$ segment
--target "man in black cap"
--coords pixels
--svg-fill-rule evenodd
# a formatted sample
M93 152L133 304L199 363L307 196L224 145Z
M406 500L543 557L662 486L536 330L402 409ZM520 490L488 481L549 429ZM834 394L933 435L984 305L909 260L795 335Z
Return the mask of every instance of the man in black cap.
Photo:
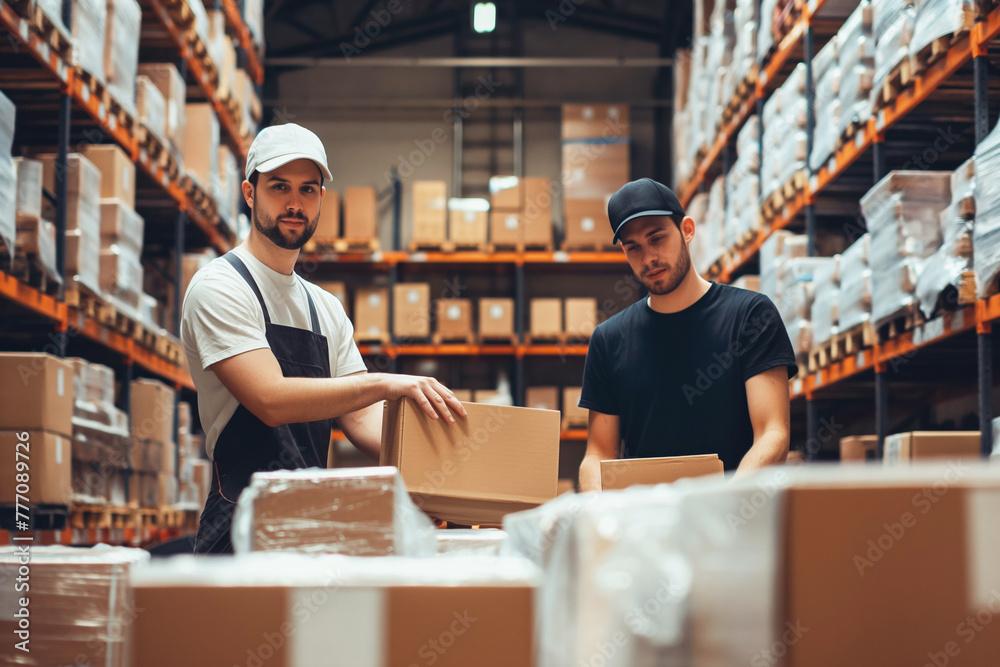
M600 460L619 458L619 446L624 441L624 459L717 453L727 470L737 470L737 475L785 460L789 445L789 404L788 379L797 372L793 350L777 309L765 295L702 279L692 266L688 245L695 236L696 222L686 216L673 191L648 178L627 183L609 200L608 213L616 243L620 241L631 268L650 295L600 324L593 333L587 357L580 406L589 409L588 448L580 470L581 491L601 489Z

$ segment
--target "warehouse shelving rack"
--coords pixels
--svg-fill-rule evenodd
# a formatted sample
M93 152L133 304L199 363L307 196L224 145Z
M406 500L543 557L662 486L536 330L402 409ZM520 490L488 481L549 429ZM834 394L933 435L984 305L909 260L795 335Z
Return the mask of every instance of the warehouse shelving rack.
M177 259L174 274L175 304L181 301L181 256L186 247L210 246L225 254L236 241L220 221L208 219L191 204L178 178L172 179L141 147L136 137L120 125L101 99L93 94L69 61L56 52L14 8L28 4L0 1L0 30L9 33L8 50L0 77L0 89L16 102L31 100L31 109L39 109L38 92L57 96L56 133L51 142L52 130L46 119L19 113L16 132L23 133L25 126L35 124L44 138L40 143L56 146L56 233L58 274L65 280L65 211L67 154L71 151L71 126L86 126L83 143L102 143L110 139L126 152L152 187L139 192L140 208L145 195L152 192L150 204L155 211L167 210L173 224L167 232ZM118 408L129 411L129 388L137 366L144 373L168 382L178 392L195 389L186 365L171 361L139 345L135 340L93 319L58 296L49 295L0 270L0 299L30 330L34 348L65 357L70 340L82 356L114 367L120 386ZM35 530L36 544L85 544L105 541L138 545L175 536L184 528L176 520L167 522L162 520L138 525L114 525L109 522L89 522L59 531ZM172 38L180 72L191 74L220 117L220 122L241 163L245 162L247 145L205 74L201 59L188 45L183 34L171 20L162 0L141 0L145 14L151 8ZM216 5L225 11L228 31L237 37L241 45L240 56L257 85L261 84L263 71L239 11L232 0ZM63 24L71 25L72 2L63 2ZM177 308L173 333L179 333L179 312ZM9 535L0 530L0 544L9 541ZM186 235L188 221L198 232Z
M1000 34L1000 7L976 23L971 32L956 41L943 57L921 74L887 106L878 112L815 173L811 173L806 187L773 218L765 221L755 240L746 249L734 250L715 278L726 283L755 264L762 243L777 230L788 228L804 217L810 255L816 255L817 209L821 194L834 194L839 179L858 178L858 172L869 168L871 176L859 194L886 175L887 132L907 121L916 121L921 106L972 63L972 105L975 137L973 147L990 133L988 71L991 64L989 46ZM917 352L933 350L969 357L969 349L961 349L974 329L976 341L975 356L978 371L979 419L982 456L992 453L992 374L993 354L992 323L1000 318L1000 294L957 310L947 311L917 327L814 372L801 374L790 383L791 400L805 399L806 423L805 443L821 443L815 400L827 394L836 394L848 380L862 379L861 393L875 393L875 422L880 454L888 431L889 368L908 363ZM764 67L755 92L756 111L760 115L769 87L804 40L802 52L807 74L808 137L811 154L814 86L812 81L813 23L825 0L813 0ZM679 188L680 199L686 206L697 192L703 191L711 176L719 173L719 163L728 164L727 155L738 132L753 111L748 101L721 131L689 180ZM818 456L817 449L808 445L805 452L808 459ZM871 165L861 163L864 157Z

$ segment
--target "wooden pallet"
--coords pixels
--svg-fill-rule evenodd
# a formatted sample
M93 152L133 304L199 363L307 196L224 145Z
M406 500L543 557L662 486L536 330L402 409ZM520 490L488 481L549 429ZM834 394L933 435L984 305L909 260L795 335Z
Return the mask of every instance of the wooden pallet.
M115 118L117 124L121 127L131 136L135 136L137 124L133 115L119 100L112 95L109 95L110 102L109 111Z
M564 332L554 332L550 333L538 333L536 334L524 333L525 345L540 344L555 344L566 345L568 342L567 334Z
M619 251L620 247L612 243L570 243L563 241L561 245L561 250L565 252L577 251L578 252L592 252L596 253L607 252L614 252Z
M57 296L62 286L62 279L57 275L46 268L37 255L31 254L16 254L12 263L4 269L21 282L35 288L42 293L52 296Z
M65 505L36 504L32 503L26 512L23 505L19 509L15 503L2 503L0 507L0 530L14 532L18 531L18 521L27 521L29 526L28 530L63 530L68 522L69 508ZM22 510L19 518L18 509ZM23 518L27 514L27 519Z
M166 7L171 20L178 26L182 28L187 28L194 24L195 17L188 4L185 0L163 0L163 3Z
M491 243L489 246L489 252L495 252L504 250L522 253L529 250L545 252L553 252L554 248L552 242L546 243L518 243L514 244L508 243Z
M877 328L877 339L879 344L891 340L923 323L924 318L919 308L919 303L914 299L911 303L898 310L896 314L884 320Z
M80 80L88 90L91 97L97 98L103 105L106 110L110 110L111 104L111 98L104 84L92 74L79 67L74 67L74 77Z
M50 17L44 13L37 3L31 1L27 17L31 26L51 49L55 51L66 61L72 60L71 54L72 50L72 39L70 35L52 21Z
M910 85L915 78L921 75L929 68L946 55L952 46L969 34L975 22L975 11L972 7L963 11L962 27L952 33L937 38L904 61L903 72L904 85Z
M900 62L895 64L889 74L882 83L875 100L874 109L876 112L894 103L897 96L908 86L903 83L903 69L910 58L904 57ZM912 80L906 83L912 83Z
M174 507L161 507L160 510L161 518L160 525L169 528L178 528L183 526L185 522L185 510L173 508Z
M91 319L96 319L99 307L104 302L103 297L81 283L72 280L67 286L64 297L66 304L71 307L75 308Z
M338 253L356 252L369 253L379 252L380 248L380 241L377 239L339 239L333 242L334 251Z
M849 124L839 136L835 145L835 151L839 151L843 146L856 141L856 135L858 131L863 129L866 125L858 120L854 120Z
M935 315L945 311L953 311L974 304L977 299L977 289L975 273L972 269L963 272L956 284L946 286L939 295L935 308Z
M183 348L181 344L172 337L158 333L156 333L154 339L153 351L159 356L174 364L180 364L183 358Z
M843 347L844 354L848 356L856 354L863 350L874 346L878 340L874 325L869 320L859 324L844 332L839 332L837 335Z
M447 343L453 343L471 345L476 345L476 337L474 333L462 334L454 334L446 335L436 331L431 338L432 345L438 346Z
M437 239L412 239L409 245L410 253L415 252L426 251L450 253L456 251L456 245L452 241Z
M126 527L132 512L131 508L111 505L98 505L80 504L70 507L70 527L77 529L121 529Z
M516 334L512 334L508 336L486 335L480 333L477 337L478 344L482 345L493 344L500 344L514 346L518 346L518 338Z
M131 526L138 532L146 530L159 528L163 526L163 518L159 509L143 508L129 510L131 511L130 521Z
M735 93L726 107L718 124L718 130L729 123L732 119L748 101L754 97L756 93L756 86L759 76L759 63L754 63L748 75L738 83Z

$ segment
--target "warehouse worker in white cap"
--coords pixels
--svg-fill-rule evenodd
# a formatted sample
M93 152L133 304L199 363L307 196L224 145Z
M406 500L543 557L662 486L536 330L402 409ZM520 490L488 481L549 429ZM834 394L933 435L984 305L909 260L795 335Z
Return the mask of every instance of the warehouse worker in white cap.
M580 471L580 490L601 490L601 460L618 458L620 445L624 444L623 458L647 458L717 453L726 469L740 476L760 467L785 461L790 444L788 379L797 373L794 353L785 328L773 303L763 294L705 280L694 270L688 246L695 237L696 225L669 188L647 177L624 185L607 203L614 243L620 242L630 267L650 295L596 326L588 349L580 406L589 409L588 445Z
M294 123L264 128L249 149L242 192L252 212L252 230L244 243L200 270L191 281L183 303L182 337L198 394L200 417L207 434L206 446L213 463L212 484L196 538L195 553L231 553L230 529L235 503L254 471L325 466L334 417L350 442L377 461L381 437L382 401L410 397L432 418L452 423L467 414L453 393L433 378L401 375L369 374L353 338L353 327L338 299L293 272L301 248L315 232L325 192L324 180L332 180L323 144L314 133Z

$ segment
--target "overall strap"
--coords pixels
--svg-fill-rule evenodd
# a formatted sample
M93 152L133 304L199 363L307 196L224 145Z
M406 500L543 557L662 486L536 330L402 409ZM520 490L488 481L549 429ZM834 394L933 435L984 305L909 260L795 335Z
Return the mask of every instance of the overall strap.
M243 278L249 285L259 301L263 314L264 319L266 324L271 324L269 314L258 286L251 274L244 263L236 254L231 251L223 256Z

